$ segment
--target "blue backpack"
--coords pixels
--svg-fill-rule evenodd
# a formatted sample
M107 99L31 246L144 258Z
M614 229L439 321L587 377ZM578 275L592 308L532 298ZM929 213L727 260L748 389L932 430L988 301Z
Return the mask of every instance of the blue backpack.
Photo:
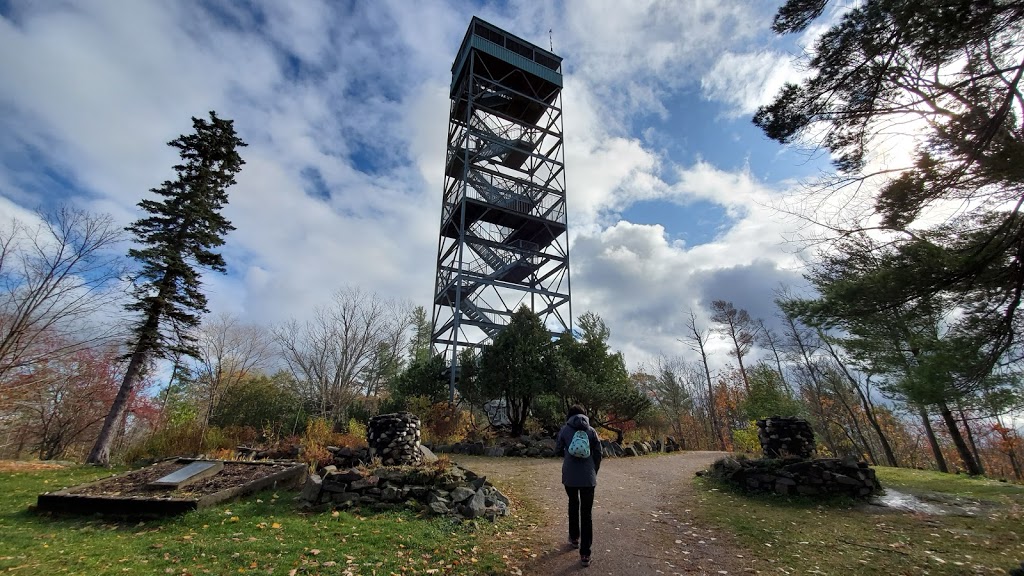
M573 435L572 439L568 446L567 450L570 455L579 458L588 458L591 456L590 447L590 443L588 435L585 430L577 430Z

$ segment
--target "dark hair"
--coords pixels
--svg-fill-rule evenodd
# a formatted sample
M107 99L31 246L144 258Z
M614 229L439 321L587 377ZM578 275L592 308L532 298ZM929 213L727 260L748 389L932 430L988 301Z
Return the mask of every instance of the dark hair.
M585 415L586 413L583 407L578 404L574 404L569 408L567 413L567 417L570 417L574 415Z

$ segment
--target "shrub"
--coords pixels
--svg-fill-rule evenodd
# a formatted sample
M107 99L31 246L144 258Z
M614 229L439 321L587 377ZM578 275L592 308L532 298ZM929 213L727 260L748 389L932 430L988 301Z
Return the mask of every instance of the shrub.
M464 437L470 428L467 414L456 406L450 405L446 402L438 402L430 405L428 409L421 415L421 430L424 441L446 443Z
M543 394L534 399L531 410L532 417L536 419L538 427L548 431L558 431L564 423L566 410L563 402L557 395L549 394Z
M330 463L332 459L332 455L326 448L336 436L331 423L323 418L315 418L308 421L303 435L300 441L300 459L311 467L312 471Z
M222 451L234 451L236 446L250 441L256 434L256 430L246 427L231 427L224 429L214 426L210 427L204 432L200 424L194 420L168 423L156 430L141 442L127 448L120 457L121 461L129 464L145 460L154 460L178 456L194 456Z
M746 428L734 430L732 434L733 440L733 449L737 451L742 451L748 453L755 453L761 450L758 434L758 429L755 421L750 421Z
M333 434L330 439L330 445L357 448L367 446L367 427L354 418L350 418L347 428L347 432Z

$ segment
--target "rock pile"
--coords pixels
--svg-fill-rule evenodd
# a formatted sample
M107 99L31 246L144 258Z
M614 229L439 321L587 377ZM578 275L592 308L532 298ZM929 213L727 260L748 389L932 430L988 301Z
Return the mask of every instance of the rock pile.
M419 463L423 457L419 448L420 442L420 421L418 417L410 412L398 412L370 417L367 430L370 458L379 457L385 466L403 465L413 465Z
M434 467L384 466L369 470L355 468L341 469L329 465L318 474L310 474L299 497L304 507L324 509L357 506L388 507L414 505L433 514L458 516L465 519L484 518L492 520L509 513L509 499L483 478L455 464L441 470Z
M332 463L336 468L340 469L356 467L370 462L369 447L356 447L358 448L327 446L327 450L333 455Z
M794 417L787 417L773 416L768 418L757 421L759 441L765 458L780 458L793 457L799 459L808 459L813 456L815 449L814 435L809 423L805 420Z
M854 459L774 460L749 460L726 457L715 462L707 473L712 477L740 487L752 492L773 492L785 495L845 495L862 498L878 493L882 489L873 471L865 462Z

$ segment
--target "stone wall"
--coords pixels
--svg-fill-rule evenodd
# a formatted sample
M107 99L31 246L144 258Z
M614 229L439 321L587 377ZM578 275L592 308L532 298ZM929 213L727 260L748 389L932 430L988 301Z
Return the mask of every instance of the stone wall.
M500 439L492 446L480 441L472 442L459 442L451 444L427 444L430 449L438 453L447 453L477 455L495 457L536 457L543 458L560 456L555 452L556 441L552 438L536 435L524 435L514 439ZM643 455L654 452L671 452L681 450L681 446L671 436L663 440L659 439L623 445L602 439L602 455L606 457L625 457Z
M419 449L420 441L420 421L417 416L409 412L397 412L399 413L383 414L370 418L367 429L367 436L370 458L379 457L382 464L389 466L400 465L414 465L422 461L422 454Z
M304 507L318 509L343 508L355 506L389 507L414 505L432 514L457 516L465 519L484 518L492 520L509 513L509 499L483 478L457 465L452 465L442 470L430 467L380 467L370 470L356 468L340 469L330 465L320 472L309 476L299 498Z
M768 418L757 421L759 441L765 458L781 458L792 457L800 459L810 459L815 451L815 444L814 435L810 425L807 421L800 418L773 416Z
M855 497L866 497L879 492L881 488L874 471L865 462L854 459L825 459L803 460L791 459L779 460L771 459L749 460L726 457L715 462L705 474L751 492L772 492L785 495L845 495Z

